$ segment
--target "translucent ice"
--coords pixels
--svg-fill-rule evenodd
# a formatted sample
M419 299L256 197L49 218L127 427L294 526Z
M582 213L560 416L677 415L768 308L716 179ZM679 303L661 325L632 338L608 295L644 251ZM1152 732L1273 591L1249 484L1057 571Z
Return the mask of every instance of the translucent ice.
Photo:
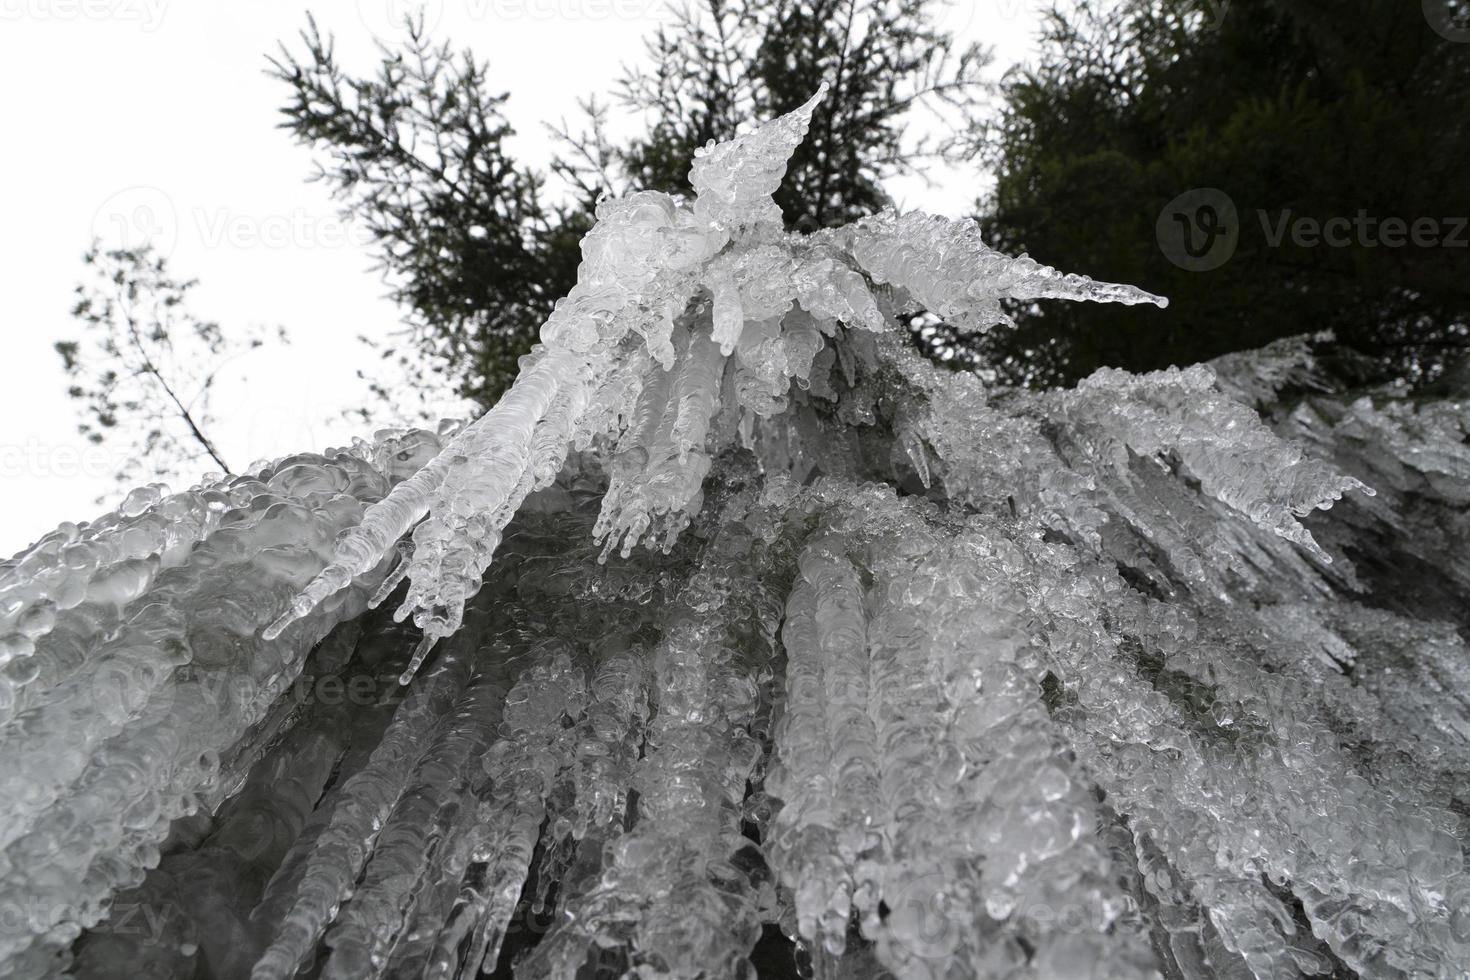
M827 978L1463 977L1470 958L1469 775L1470 412L1465 401L1343 389L1306 339L1143 377L1105 369L1069 391L1007 391L929 364L905 344L901 320L921 310L972 330L1004 324L1013 300L1164 301L990 251L972 223L891 211L814 235L786 234L772 197L817 101L696 159L692 202L649 192L601 202L573 291L558 304L510 392L483 418L430 431L386 431L347 450L291 457L182 493L145 487L95 523L62 526L0 569L0 972L18 978L376 977L747 978L763 967Z

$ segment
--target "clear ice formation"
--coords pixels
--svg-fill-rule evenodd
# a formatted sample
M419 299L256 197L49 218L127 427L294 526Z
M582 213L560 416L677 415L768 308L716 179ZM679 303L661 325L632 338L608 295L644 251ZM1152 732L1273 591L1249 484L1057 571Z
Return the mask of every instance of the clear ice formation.
M145 487L97 522L63 526L0 568L0 975L17 978L467 978L498 969L523 977L747 978L795 948L803 975L825 978L1465 977L1470 966L1470 719L1469 594L1470 407L1387 392L1334 395L1304 340L1149 376L1103 370L1070 391L1004 391L924 362L902 342L897 319L921 308L977 330L1005 322L1004 300L1164 301L988 250L971 222L890 212L815 235L785 234L771 198L816 101L696 158L693 203L650 192L601 202L575 288L556 308L513 388L482 418L256 465L249 474L177 494Z

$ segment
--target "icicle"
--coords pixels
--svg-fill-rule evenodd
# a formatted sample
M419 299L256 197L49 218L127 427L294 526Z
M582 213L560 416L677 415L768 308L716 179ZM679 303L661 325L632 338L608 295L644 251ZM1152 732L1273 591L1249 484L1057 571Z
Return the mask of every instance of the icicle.
M779 187L785 174L788 159L806 135L813 112L828 90L825 81L812 98L792 112L763 124L748 134L723 143L711 143L697 151L688 178L696 193L694 212L697 218L715 227L731 231L743 228L781 228L781 214L771 197Z
M787 710L779 734L781 768L770 775L770 792L787 802L777 822L777 836L784 841L777 852L777 865L796 882L796 914L801 935L835 957L843 954L853 895L853 872L858 856L871 846L872 815L867 809L876 789L877 747L868 708L868 657L862 595L857 571L841 553L839 541L810 544L800 560L801 580L788 602L785 640L788 651Z
M1050 298L1131 304L1150 303L1164 308L1168 300L1131 286L1096 282L1083 275L1061 273L1023 256L1016 259L990 249L982 240L975 221L967 219L956 220L913 212L901 215L891 210L857 222L843 233L850 238L851 255L875 282L902 286L922 308L964 328L981 329L1012 322L999 303L1004 299L1024 300Z
M544 808L538 798L534 803L518 797L505 806L487 809L479 819L491 826L480 832L484 840L476 849L469 875L426 961L425 980L443 980L463 974L460 964L465 964L472 976L476 971L493 972L509 921L514 913L544 816Z
M904 451L915 469L924 488L929 489L931 485L931 480L924 443L921 435L910 428L905 431L901 438Z
M836 320L854 328L879 331L886 329L886 322L873 297L864 278L843 261L841 254L832 249L817 247L801 257L796 273L796 297L802 308L815 317L826 320Z
M1327 465L1274 436L1252 412L1217 391L1212 372L1201 365L1181 371L1175 368L1138 377L1104 368L1082 382L1075 391L1055 396L1062 413L1102 428L1103 434L1146 458L1172 449L1207 493L1280 536L1307 549L1325 563L1332 560L1295 518L1328 507L1350 489L1373 493L1356 478L1340 476Z
M377 565L390 546L429 510L432 502L444 493L444 485L458 465L461 470L471 459L479 460L493 453L497 438L504 438L503 427L534 425L545 411L545 401L576 360L570 355L545 354L526 367L507 397L478 421L460 432L436 457L365 512L362 522L337 541L334 561L313 578L292 602L287 612L268 626L262 635L269 641L355 577Z
M723 355L728 356L733 353L740 336L745 321L738 286L732 275L726 274L712 279L710 283L713 307L712 320L712 339Z
M472 644L461 639L450 644L431 672L415 682L365 768L351 776L334 809L330 823L323 829L299 873L273 882L256 916L274 916L265 910L281 909L273 940L252 969L251 980L285 980L294 974L319 940L362 869L389 813L406 787L418 759L429 749L429 740L468 679Z
M730 563L724 551L742 536L737 530L729 543L711 542L699 570L667 612L663 639L653 656L657 704L633 782L640 795L635 829L607 844L609 864L583 894L566 898L569 915L534 950L524 968L539 975L570 976L598 946L614 941L634 959L680 975L734 976L758 936L755 882L731 863L740 844L737 806L759 750L742 727L754 712L753 685L738 664L731 663L721 652L755 607L774 620L773 599L760 583L758 567L742 569ZM609 682L623 673L602 676Z
M130 492L117 511L89 524L64 526L0 566L0 666L34 654L37 645L68 620L66 611L77 610L72 619L84 618L89 606L94 614L120 608L143 591L161 568L174 566L217 525L224 508L221 483L170 496L165 486L157 484Z
M92 671L74 676L46 695L46 702L6 730L11 742L0 768L15 792L4 794L3 844L15 855L61 845L72 857L48 872L32 866L9 883L14 895L41 889L35 900L48 901L90 924L98 918L95 900L140 869L131 857L104 873L89 875L86 862L130 833L144 831L155 843L167 829L154 822L192 811L198 791L216 777L219 757L293 680L306 650L341 618L361 612L362 595L351 594L291 634L269 643L251 635L268 615L280 587L294 585L302 568L317 567L333 535L360 514L360 505L351 497L332 492L314 508L279 497L257 482L237 484L242 500L253 500L253 518L219 530L153 585L127 624L96 654ZM317 477L328 488L363 465L355 461L317 459ZM87 827L87 840L67 843L70 827ZM192 678L176 678L172 669L186 663L194 664ZM21 936L0 933L0 950ZM382 493L383 481L379 478L364 491Z
M402 687L409 684L428 655L439 639L438 635L427 635L422 637L416 646L404 671L399 675L398 682Z
M416 776L404 789L378 836L363 876L324 939L331 953L321 974L324 980L351 980L381 976L387 964L388 954L408 924L408 911L420 889L420 877L445 845L444 839L467 787L466 763L480 756L498 719L510 685L504 678L502 665L475 675L451 714L442 722L434 743L418 763Z
M399 542L398 549L398 562L369 600L369 608L376 609L387 599L406 578L409 572L412 550L410 545L406 542Z
M1307 340L1142 377L1104 370L1068 391L1011 391L922 360L903 336L905 314L921 307L964 330L1005 322L1005 303L1048 298L1162 304L1161 298L991 252L972 223L890 212L810 235L783 232L773 195L816 101L697 158L691 201L651 192L600 201L577 275L506 396L479 421L359 439L349 451L290 457L179 495L147 487L91 525L63 525L0 570L0 884L11 907L45 914L0 917L0 972L20 978L420 976L749 976L761 932L778 927L821 977L1033 977L1458 976L1467 960L1464 778L1470 767L1469 587L1470 402L1391 388L1348 390ZM408 629L367 610L407 581ZM520 911L552 924L539 942L511 938ZM140 907L156 932L127 932Z

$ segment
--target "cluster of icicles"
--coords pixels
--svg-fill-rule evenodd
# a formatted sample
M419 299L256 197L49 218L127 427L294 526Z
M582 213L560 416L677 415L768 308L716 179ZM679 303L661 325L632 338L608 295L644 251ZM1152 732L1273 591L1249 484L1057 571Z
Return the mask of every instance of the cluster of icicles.
M888 213L814 235L784 234L772 198L814 103L696 159L693 203L648 193L602 203L578 277L506 397L473 424L384 434L344 450L290 457L182 494L147 487L99 522L63 526L0 570L0 975L150 978L706 978L799 975L827 978L1461 977L1470 963L1470 796L1469 622L1470 409L1460 402L1330 394L1307 339L1204 366L1140 376L1104 370L1071 391L1003 391L930 365L902 342L902 318L920 309L977 330L1005 321L1001 301L1055 298L1162 303L1135 288L1097 283L987 250L971 223Z

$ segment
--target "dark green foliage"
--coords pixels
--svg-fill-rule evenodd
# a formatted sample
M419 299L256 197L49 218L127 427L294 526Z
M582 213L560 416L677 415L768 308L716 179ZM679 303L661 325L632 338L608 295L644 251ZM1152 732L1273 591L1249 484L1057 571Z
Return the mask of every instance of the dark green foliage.
M983 57L977 48L960 51L931 22L932 0L701 0L650 39L648 71L631 71L617 87L620 108L643 116L651 129L622 146L608 139L604 126L607 108L588 101L586 131L561 130L560 154L548 167L571 191L552 204L539 173L509 156L503 95L490 94L485 65L426 40L420 25L410 23L402 51L380 47L381 62L371 78L348 75L313 21L301 37L305 51L273 60L273 74L290 89L283 126L322 154L316 176L330 184L346 211L370 228L395 298L410 312L409 343L402 349L376 341L413 384L437 388L450 381L458 393L486 407L507 386L555 301L574 284L580 241L599 195L637 188L684 193L694 149L800 105L827 79L831 89L777 197L790 226L803 228L839 224L885 205L883 182L938 153L963 151L978 125ZM930 146L906 138L904 124L919 108L946 116L956 137Z
M979 76L989 57L977 46L957 50L951 38L934 25L934 0L706 0L698 7L685 7L672 26L660 29L648 44L650 70L633 71L621 82L622 101L656 121L648 136L635 140L618 155L631 186L688 193L687 172L694 150L710 141L734 137L738 127L788 112L807 101L825 79L830 91L815 113L808 138L797 148L776 198L790 227L829 227L859 218L890 203L882 185L893 176L919 172L927 159L965 152L978 125L983 91ZM939 142L916 141L904 128L916 119L918 109L954 135Z
M995 332L982 340L983 353L1008 378L1031 383L1070 382L1106 364L1140 371L1195 362L1300 332L1332 329L1342 343L1374 357L1385 374L1415 382L1429 381L1463 354L1470 315L1470 231L1462 220L1470 214L1470 44L1452 42L1433 29L1418 0L1128 0L1102 5L1086 0L1050 16L1040 64L1011 74L1003 85L1005 107L994 148L999 184L985 207L985 227L994 246L1101 279L1134 283L1172 298L1167 311L1060 304L1019 312L1020 330ZM1237 210L1235 251L1216 268L1193 272L1171 263L1160 243L1177 248L1187 227L1162 212L1181 195L1201 187L1221 190ZM1439 244L1385 245L1380 221L1432 219ZM1301 217L1322 225L1334 218L1338 245L1296 243L1292 231ZM1221 211L1200 211L1198 194L1181 204L1200 252L1209 243L1202 223Z
M238 357L263 345L262 332L254 329L228 336L216 322L200 319L187 310L187 298L196 281L172 279L164 260L148 248L103 250L95 246L84 258L92 276L76 288L77 300L72 313L85 326L83 337L54 344L70 381L68 394L83 404L79 430L92 444L116 444L121 463L116 472L118 483L133 484L140 477L194 477L190 464L205 458L227 473L230 469L209 433L214 423L208 401L219 372Z
M301 36L305 51L299 57L284 49L272 72L290 89L283 124L301 142L324 152L314 177L329 184L347 212L369 228L394 296L411 313L409 354L390 351L407 370L429 370L433 377L412 380L435 387L451 384L460 395L483 404L490 402L515 375L515 359L529 348L535 328L574 281L577 253L563 226L577 217L545 203L540 176L511 159L504 143L514 134L502 112L507 95L491 93L483 63L426 39L421 24L410 23L402 51L381 47L376 76L350 76L336 58L333 44L312 21Z

